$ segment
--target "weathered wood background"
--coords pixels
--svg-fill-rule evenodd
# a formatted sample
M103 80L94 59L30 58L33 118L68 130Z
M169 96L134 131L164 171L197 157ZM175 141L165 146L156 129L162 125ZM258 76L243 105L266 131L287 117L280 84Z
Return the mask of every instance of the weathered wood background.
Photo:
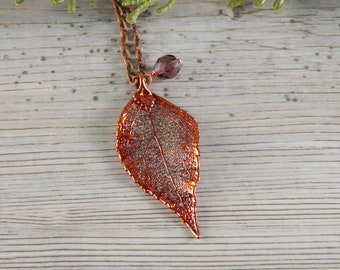
M65 7L53 8L47 0L28 0L21 7L15 7L12 0L5 0L0 5L0 229L0 269L77 269L81 270L120 269L340 269L340 0L306 1L290 0L283 12L275 13L271 9L254 9L250 4L232 12L225 10L226 1L211 0L207 1L182 0L164 17L154 15L140 19L145 55L150 66L161 55L172 53L182 58L184 64L179 78L152 85L154 91L190 112L199 122L201 134L201 179L197 188L199 221L203 238L198 241L169 209L141 191L123 169L115 152L115 126L121 110L130 98L132 89L127 83L119 50L119 37L110 1L98 1L98 8L91 8L86 1L81 1L77 13L67 13Z

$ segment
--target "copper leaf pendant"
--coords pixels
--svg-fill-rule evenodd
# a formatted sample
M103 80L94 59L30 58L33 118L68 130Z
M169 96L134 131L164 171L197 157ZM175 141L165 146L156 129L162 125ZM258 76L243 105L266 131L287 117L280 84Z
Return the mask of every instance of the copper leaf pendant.
M185 111L153 93L146 87L144 80L123 110L118 123L117 138L117 151L121 161L135 182L139 184L144 191L149 193L172 209L185 223L196 237L200 237L196 214L196 201L195 188L199 178L199 154L198 145L199 137L198 126L194 118Z

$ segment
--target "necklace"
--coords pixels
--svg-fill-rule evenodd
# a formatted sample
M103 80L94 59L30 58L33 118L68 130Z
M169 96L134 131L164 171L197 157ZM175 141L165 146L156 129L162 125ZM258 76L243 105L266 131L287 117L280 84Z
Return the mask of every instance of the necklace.
M180 68L181 60L172 55L167 55L158 59L151 72L146 72L139 30L136 24L127 24L125 17L130 10L122 6L120 0L112 0L120 32L121 41L120 46L121 54L126 67L126 72L129 83L135 87L135 91L131 99L124 108L119 119L116 137L116 147L120 160L135 182L139 184L144 191L150 194L173 210L183 221L197 238L200 238L196 212L196 199L195 190L199 177L199 152L198 147L199 135L198 126L194 118L185 111L175 105L153 93L149 88L154 77L163 78L172 78L176 76ZM129 39L132 39L132 50L134 50L134 59L132 59L129 48Z

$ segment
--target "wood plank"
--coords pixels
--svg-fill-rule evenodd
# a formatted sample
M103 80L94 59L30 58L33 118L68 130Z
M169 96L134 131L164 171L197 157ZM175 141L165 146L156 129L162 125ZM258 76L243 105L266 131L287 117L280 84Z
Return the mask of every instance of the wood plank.
M145 56L150 67L161 55L170 53L180 57L184 65L178 78L151 85L154 91L190 112L199 122L201 134L201 179L197 187L199 221L203 239L196 240L175 215L160 203L141 191L124 171L115 152L115 126L121 110L133 91L126 81L123 64L119 52L119 36L110 1L98 1L97 8L91 8L86 1L80 1L78 11L74 13L65 12L65 7L53 7L45 0L27 1L18 8L10 1L2 2L0 11L0 136L0 269L175 269L324 269L340 269L340 66L339 1L289 1L283 12L275 13L269 9L256 9L247 5L233 12L225 10L225 1L180 1L164 16L153 15L140 19Z

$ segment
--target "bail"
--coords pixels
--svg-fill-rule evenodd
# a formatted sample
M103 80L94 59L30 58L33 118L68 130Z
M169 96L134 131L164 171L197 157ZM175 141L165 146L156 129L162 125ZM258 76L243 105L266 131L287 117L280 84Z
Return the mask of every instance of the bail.
M151 85L153 77L152 74L147 74L140 72L138 72L134 77L132 81L132 86L133 84L137 92L143 91L147 91L150 95L152 93L149 87Z
M151 90L148 88L152 81L152 77L147 74L139 73L135 76L134 81L134 85L136 90L133 96L133 98L138 105L143 109L147 111L149 111L153 108L155 100L154 96Z

